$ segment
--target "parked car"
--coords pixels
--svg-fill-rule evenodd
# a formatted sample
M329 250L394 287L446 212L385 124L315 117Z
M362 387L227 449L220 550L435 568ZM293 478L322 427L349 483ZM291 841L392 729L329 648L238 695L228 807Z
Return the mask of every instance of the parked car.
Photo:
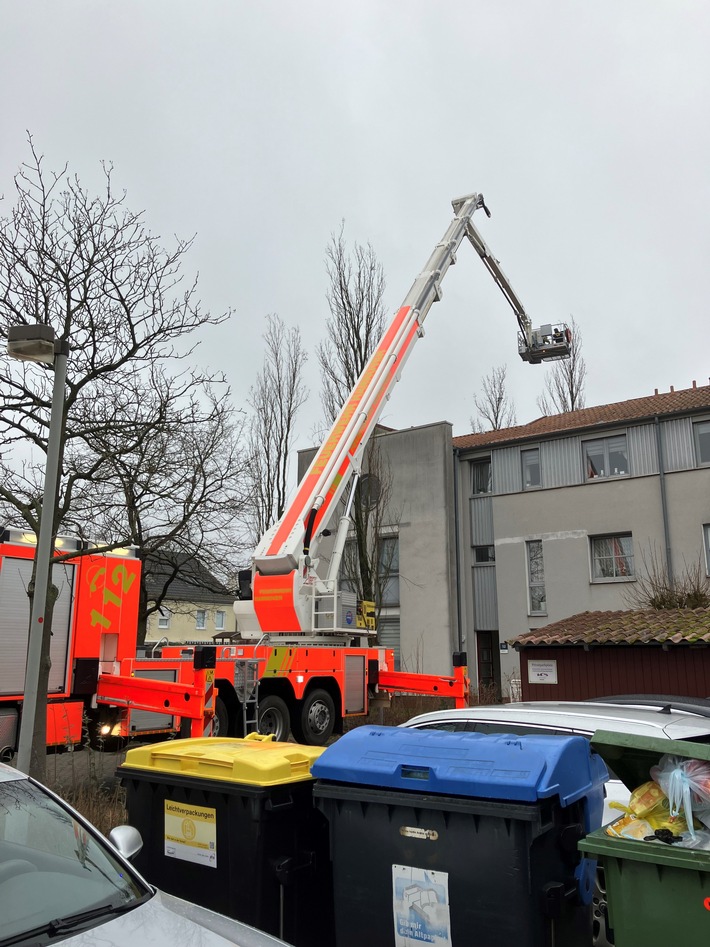
M113 830L108 840L67 803L45 787L5 764L0 765L0 945L30 945L38 947L59 942L76 947L88 947L99 942L106 947L134 947L139 944L151 947L174 947L179 944L198 944L202 947L283 947L285 942L241 923L159 891L140 876L128 861L142 846L137 829L123 825Z
M602 730L646 737L706 743L710 743L710 700L662 695L627 695L583 702L525 702L435 711L413 717L401 726L426 729L522 735L530 734L582 735L590 739L595 731ZM594 943L599 947L613 943L606 922L606 901L603 873L599 870L594 905ZM612 801L627 805L629 800L629 790L612 772L605 788L604 824L620 816L620 811L609 806Z

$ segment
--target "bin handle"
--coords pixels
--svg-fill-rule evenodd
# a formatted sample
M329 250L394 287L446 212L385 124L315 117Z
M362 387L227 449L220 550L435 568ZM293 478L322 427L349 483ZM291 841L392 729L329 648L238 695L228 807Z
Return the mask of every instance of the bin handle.
M244 738L245 741L260 742L275 742L275 734L261 734L254 731L247 734Z
M287 799L282 802L276 802L272 799L266 799L265 808L274 811L290 808L293 806L293 798L290 794Z

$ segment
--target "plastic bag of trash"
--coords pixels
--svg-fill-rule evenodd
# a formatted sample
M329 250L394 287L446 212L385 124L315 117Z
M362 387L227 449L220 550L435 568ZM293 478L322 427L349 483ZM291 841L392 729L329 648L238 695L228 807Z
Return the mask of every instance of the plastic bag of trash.
M710 762L677 757L666 753L650 771L651 777L660 787L668 798L670 815L675 818L682 813L687 823L691 837L695 837L694 819L700 820L703 824L710 826Z

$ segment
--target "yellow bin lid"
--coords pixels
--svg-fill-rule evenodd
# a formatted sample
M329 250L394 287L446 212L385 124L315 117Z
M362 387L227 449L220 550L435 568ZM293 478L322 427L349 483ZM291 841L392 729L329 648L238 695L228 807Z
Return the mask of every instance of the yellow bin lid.
M134 748L127 751L125 761L118 769L135 769L260 786L270 786L302 781L311 779L311 764L324 752L324 748L308 746L286 742L275 742L272 735L251 734L245 738L223 738L217 737L180 739Z

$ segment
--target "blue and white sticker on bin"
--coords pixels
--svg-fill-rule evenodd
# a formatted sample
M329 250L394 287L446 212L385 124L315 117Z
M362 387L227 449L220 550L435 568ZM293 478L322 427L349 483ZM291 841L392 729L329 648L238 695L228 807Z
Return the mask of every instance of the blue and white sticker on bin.
M416 944L429 944L435 947L451 947L451 931L449 905L448 873L409 866L392 865L395 947L411 947Z

